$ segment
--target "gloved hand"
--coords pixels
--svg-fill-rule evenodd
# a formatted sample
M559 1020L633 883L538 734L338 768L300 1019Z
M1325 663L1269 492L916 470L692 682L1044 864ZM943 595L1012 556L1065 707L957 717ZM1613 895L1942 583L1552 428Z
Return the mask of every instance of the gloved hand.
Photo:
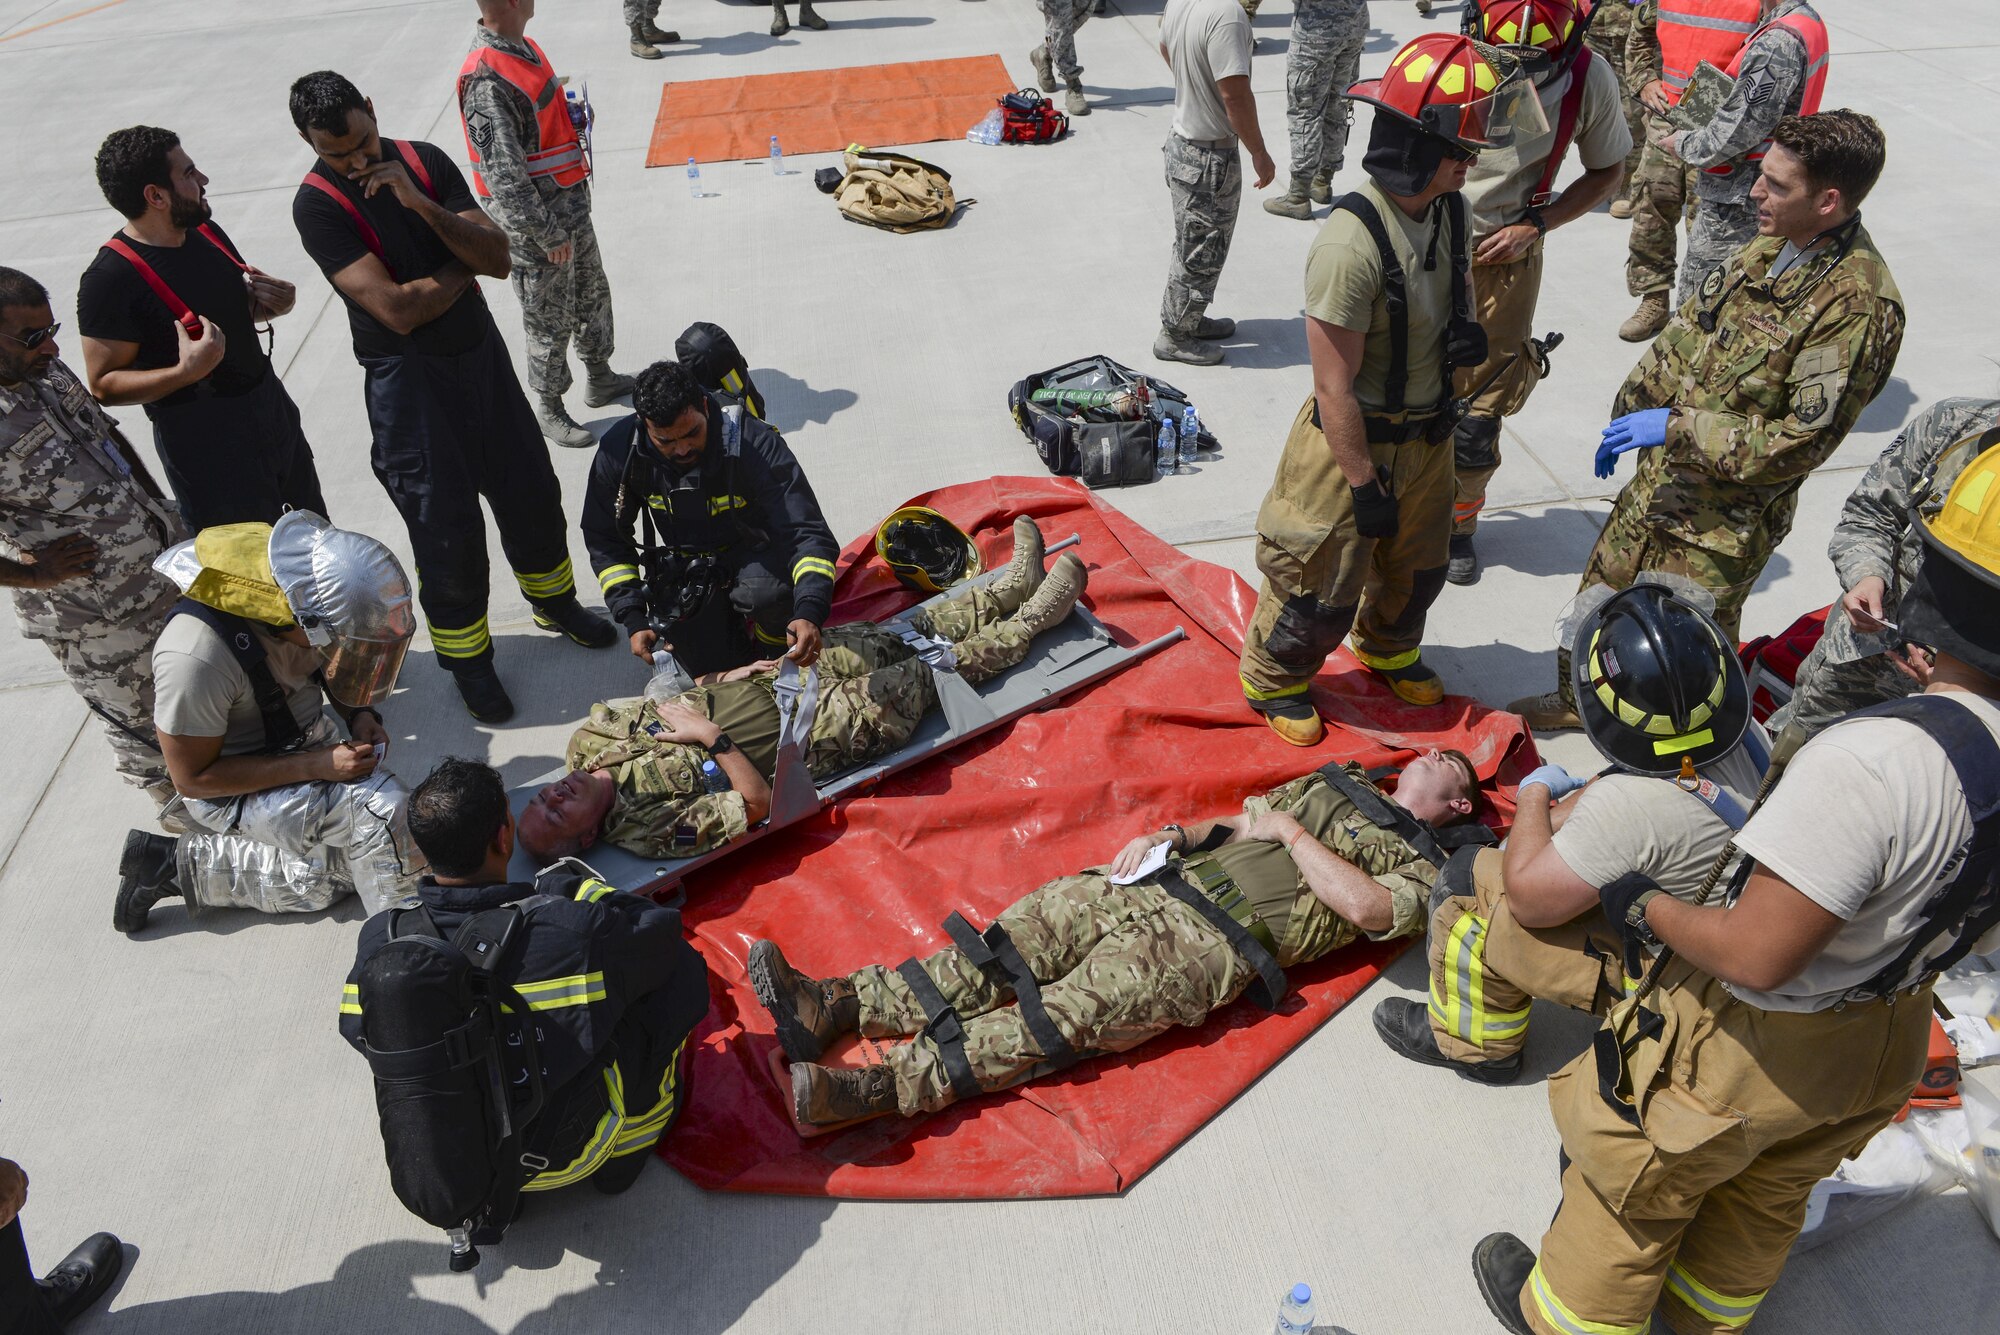
M1569 774L1562 766L1555 764L1544 764L1525 777L1518 786L1517 793L1525 790L1531 785L1542 785L1548 790L1550 802L1554 802L1586 785L1587 780Z
M1633 904L1647 894L1660 892L1661 888L1653 881L1637 873L1629 873L1611 881L1599 890L1600 901L1607 920L1630 942L1634 934L1628 922L1628 916ZM1644 944L1653 945L1658 943L1658 938L1649 927L1637 934Z
M1489 355L1488 335L1482 325L1475 321L1463 321L1453 320L1448 328L1445 349L1446 360L1455 368L1477 367L1485 363Z
M1382 539L1395 537L1399 526L1397 501L1392 493L1378 480L1371 480L1365 487L1349 487L1352 493L1356 530L1363 537Z
M1615 469L1615 457L1633 450L1664 445L1668 418L1672 408L1655 408L1630 413L1613 420L1602 432L1602 441L1595 455L1595 474L1599 479L1608 478Z

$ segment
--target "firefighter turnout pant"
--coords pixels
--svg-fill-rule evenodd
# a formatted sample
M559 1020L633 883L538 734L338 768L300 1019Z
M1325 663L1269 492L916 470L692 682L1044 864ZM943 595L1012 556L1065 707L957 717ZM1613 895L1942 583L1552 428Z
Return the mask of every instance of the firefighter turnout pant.
M1279 463L1276 480L1259 510L1256 555L1263 582L1241 657L1240 676L1245 695L1253 704L1301 694L1352 628L1355 656L1367 666L1392 671L1417 661L1427 612L1445 583L1452 510L1453 455L1450 445L1431 445L1422 438L1369 446L1375 466L1388 469L1398 506L1398 531L1392 538L1371 539L1356 532L1351 488L1315 421L1315 402L1309 396L1296 418Z
M415 560L421 606L441 665L454 670L491 660L492 647L487 615L489 571L481 496L490 507L514 576L528 602L537 607L575 594L559 485L542 437L502 339L489 320L482 341L468 352L450 356L410 352L395 357L363 359L367 408L373 435L372 467L407 526Z
M1723 985L1680 960L1672 962L1661 988L1643 1002L1616 1006L1598 1043L1620 1033L1627 1045L1617 1090L1604 1088L1597 1053L1589 1050L1549 1080L1550 1103L1568 1161L1562 1175L1562 1201L1519 1298L1531 1328L1548 1335L1643 1335L1657 1304L1677 1335L1731 1335L1749 1322L1778 1276L1803 1223L1810 1190L1893 1118L1914 1088L1924 1066L1931 1015L1930 988L1810 1013L1759 1010L1736 1000ZM1630 1009L1646 1018L1644 1025L1621 1024Z
M1514 359L1469 407L1453 438L1455 474L1452 533L1458 537L1474 533L1490 480L1500 465L1499 439L1501 421L1519 412L1540 380L1537 354L1529 343L1542 276L1543 243L1538 239L1521 258L1506 264L1480 265L1475 274L1476 318L1487 333L1489 354L1483 365L1456 373L1455 391L1463 396L1484 382L1511 355Z
M394 775L382 768L353 783L314 780L216 801L182 798L187 831L177 842L177 877L191 911L207 907L246 908L269 914L318 912L349 894L358 893L369 915L395 905L413 892L426 863L409 838L406 822L407 790Z
M1556 928L1529 929L1516 922L1509 907L1502 872L1504 854L1498 848L1482 848L1470 860L1469 884L1459 883L1454 869L1468 864L1456 861L1441 874L1434 896L1427 940L1430 970L1429 1012L1431 1031L1443 1055L1453 1062L1476 1063L1507 1059L1526 1044L1533 998L1602 1015L1625 990L1621 940L1597 908Z

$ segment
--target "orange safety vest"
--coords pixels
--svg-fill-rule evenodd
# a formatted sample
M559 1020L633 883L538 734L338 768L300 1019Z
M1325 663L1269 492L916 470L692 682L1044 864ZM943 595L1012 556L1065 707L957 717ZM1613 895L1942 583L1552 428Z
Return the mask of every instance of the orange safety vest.
M567 100L544 52L533 39L523 38L536 57L534 62L484 45L475 46L469 53L459 75L458 86L462 122L465 81L484 68L495 73L527 98L536 111L539 148L525 157L530 178L550 178L560 187L568 188L587 180L589 170L580 138L570 116ZM477 195L490 198L492 193L481 168L481 158L467 128L467 147Z
M1806 80L1797 114L1810 116L1820 109L1829 58L1829 34L1822 20L1809 10L1796 10L1780 17L1758 29L1744 45L1725 72L1734 78L1739 76L1742 63L1750 45L1766 32L1779 27L1788 29L1803 42L1807 53ZM1755 162L1767 154L1772 142L1768 139L1744 155L1744 161ZM1729 170L1725 163L1721 170Z
M1659 0L1657 32L1662 58L1662 78L1669 104L1677 104L1700 62L1706 61L1720 69L1730 69L1750 35L1758 29L1762 10L1760 0Z

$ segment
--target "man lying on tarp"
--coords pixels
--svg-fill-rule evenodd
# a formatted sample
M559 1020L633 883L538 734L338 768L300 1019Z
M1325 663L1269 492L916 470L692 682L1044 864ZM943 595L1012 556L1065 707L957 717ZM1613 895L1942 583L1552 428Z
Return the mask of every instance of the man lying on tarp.
M781 727L774 686L779 662L771 660L732 670L668 701L637 700L595 705L566 748L566 778L545 786L520 814L519 838L530 854L543 863L578 854L601 838L640 857L689 858L739 837L768 814ZM939 704L934 677L915 647L894 630L865 621L827 628L817 665L820 687L803 760L816 779L892 752L908 742L924 715ZM1086 585L1086 570L1074 553L1066 553L1045 574L1043 537L1031 518L1014 521L1015 550L1007 570L990 585L971 587L909 619L913 631L949 643L959 677L975 686L1022 662L1034 637L1066 619Z
M751 984L772 1017L791 1066L793 1114L801 1126L825 1126L882 1114L913 1115L1022 1082L1082 1058L1131 1049L1177 1025L1195 1026L1243 993L1273 1010L1288 989L1283 967L1314 960L1361 937L1383 940L1422 932L1433 883L1452 846L1492 840L1483 826L1468 823L1478 801L1477 774L1462 752L1433 750L1408 762L1389 797L1355 764L1332 764L1244 802L1241 813L1137 836L1107 866L1056 879L1012 905L982 934L956 913L944 925L955 944L927 958L816 981L794 970L772 941L754 942L747 958ZM877 1064L846 1068L815 1063L837 1040L854 1032L873 1038L916 1034Z

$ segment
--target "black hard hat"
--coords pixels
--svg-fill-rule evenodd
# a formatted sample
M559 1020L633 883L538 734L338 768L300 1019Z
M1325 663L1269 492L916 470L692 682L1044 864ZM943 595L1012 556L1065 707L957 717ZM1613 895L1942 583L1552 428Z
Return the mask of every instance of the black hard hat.
M1572 646L1571 678L1582 726L1597 749L1625 768L1642 773L1669 775L1679 772L1684 758L1698 767L1720 759L1739 745L1752 713L1742 664L1717 625L1708 615L1661 584L1639 583L1610 597L1580 624Z
M968 535L936 511L923 506L906 506L893 513L879 528L875 548L901 583L925 593L938 593L980 573L983 565L977 548Z

